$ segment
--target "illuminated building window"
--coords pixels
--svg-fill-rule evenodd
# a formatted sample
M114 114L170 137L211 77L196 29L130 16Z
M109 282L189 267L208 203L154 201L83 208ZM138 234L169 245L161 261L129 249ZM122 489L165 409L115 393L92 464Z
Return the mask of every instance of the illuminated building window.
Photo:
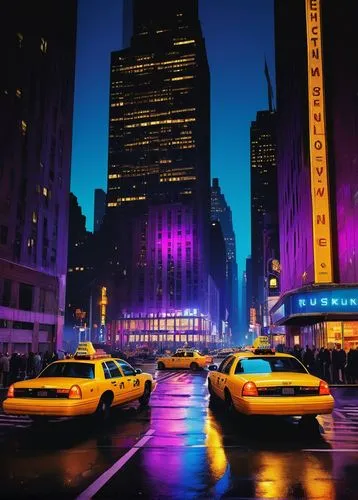
M25 136L27 132L27 122L23 120L21 122L21 127L22 135Z
M44 186L42 191L44 196L47 197L48 195L48 191L47 187Z
M17 37L18 43L19 48L22 48L23 40L23 35L21 33L17 33Z
M38 219L37 214L35 211L33 211L32 216L32 221L33 223L37 223Z
M182 40L184 41L180 41L174 42L174 45L180 45L191 44L195 43L195 40Z
M16 97L21 98L22 94L22 90L18 88L17 90L16 88Z
M40 42L40 49L42 53L46 54L47 52L47 41L45 39L41 37Z

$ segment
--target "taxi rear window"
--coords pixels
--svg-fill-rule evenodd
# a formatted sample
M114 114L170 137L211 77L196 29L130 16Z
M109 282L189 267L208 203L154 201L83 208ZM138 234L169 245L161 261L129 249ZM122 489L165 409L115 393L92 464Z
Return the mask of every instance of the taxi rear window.
M243 359L238 363L234 374L244 373L249 374L267 373L280 372L307 373L304 367L294 358L290 358L275 356L270 358L266 357L257 357L253 358Z
M86 363L69 362L63 363L55 363L48 366L42 371L39 377L69 377L89 379L94 379L94 364Z

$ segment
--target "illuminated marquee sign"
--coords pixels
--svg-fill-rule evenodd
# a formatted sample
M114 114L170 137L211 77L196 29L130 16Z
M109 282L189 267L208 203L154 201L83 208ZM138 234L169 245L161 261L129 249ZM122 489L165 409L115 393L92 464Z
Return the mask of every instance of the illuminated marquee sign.
M333 289L322 291L298 294L292 297L292 314L301 313L358 313L358 288L353 288L351 289Z
M358 287L350 288L334 288L322 290L323 289L290 294L286 296L278 307L274 306L271 315L273 323L278 324L283 324L292 317L321 316L324 318L330 315L338 315L342 314L346 318L348 314L353 318L358 318Z
M307 51L308 59L308 93L309 115L310 157L311 186L313 231L314 269L315 283L332 283L332 263L331 232L328 185L327 151L325 121L324 87L323 82L322 50L320 12L320 0L306 0Z

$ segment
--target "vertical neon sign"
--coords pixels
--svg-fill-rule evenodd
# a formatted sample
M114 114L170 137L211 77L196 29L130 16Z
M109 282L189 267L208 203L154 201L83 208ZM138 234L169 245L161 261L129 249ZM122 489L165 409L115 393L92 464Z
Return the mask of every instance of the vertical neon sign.
M308 93L309 115L310 157L311 186L313 233L314 267L314 277L316 283L332 283L332 262L331 229L329 199L327 154L323 74L321 30L320 0L306 0L307 53L308 58Z
M100 303L100 316L101 326L105 326L106 322L106 310L108 302L107 295L107 288L103 286L102 288L101 286L101 299L99 305Z

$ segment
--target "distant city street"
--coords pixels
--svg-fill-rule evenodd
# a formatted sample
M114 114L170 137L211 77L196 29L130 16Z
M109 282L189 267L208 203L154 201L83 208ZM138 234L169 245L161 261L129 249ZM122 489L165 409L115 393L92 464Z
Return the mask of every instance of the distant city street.
M109 422L104 425L95 424L91 418L54 420L42 428L32 427L29 418L0 415L1 470L0 475L2 498L119 498L179 499L214 498L305 498L326 499L330 498L351 499L355 497L358 486L358 389L346 388L332 389L336 399L336 408L331 416L318 417L317 426L303 433L295 419L259 418L253 417L243 421L228 417L224 408L210 408L206 384L206 372L166 371L157 373L158 385L147 410L139 410L136 404L112 411ZM142 368L156 374L153 364Z
M48 0L3 1L0 19L2 72L0 100L0 499L100 499L197 500L203 499L353 500L358 494L358 0Z

